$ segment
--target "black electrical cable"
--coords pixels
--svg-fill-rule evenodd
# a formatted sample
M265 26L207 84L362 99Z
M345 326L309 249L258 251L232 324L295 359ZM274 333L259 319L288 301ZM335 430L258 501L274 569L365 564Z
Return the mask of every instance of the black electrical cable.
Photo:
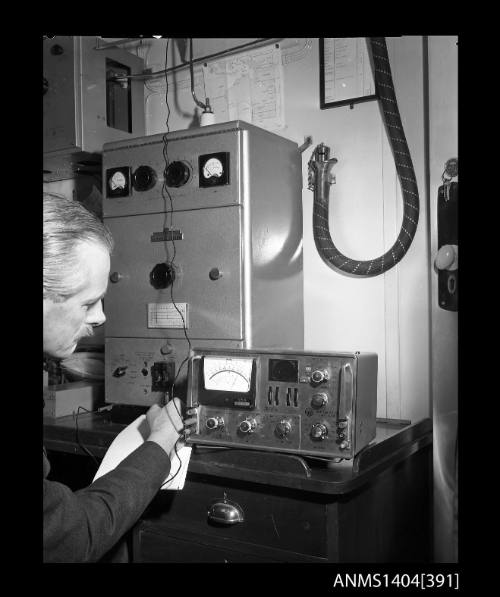
M97 467L99 467L99 463L97 459L87 447L83 445L83 444L80 440L79 436L78 419L80 409L89 413L93 412L83 407L79 406L76 412L77 413L73 412L73 416L75 421L75 429L76 439L77 443L82 450L93 460Z
M165 81L166 85L165 100L167 110L166 127L166 132L163 136L163 147L164 169L163 183L161 192L165 207L164 229L167 228L169 214L170 216L170 228L173 228L173 215L174 211L173 200L167 184L167 169L170 162L168 154L168 133L170 132L169 121L171 112L168 99L169 88L168 79L167 67L170 38L167 38L165 54ZM183 314L177 305L173 295L173 285L175 280L171 280L170 293L171 299L183 322L183 331L188 343L188 354L179 367L176 375L172 384L172 398L173 398L175 383L180 372L183 366L188 359L191 349L191 342L187 333L186 324ZM171 258L166 240L164 243L166 254L166 261L173 270L176 253L176 249L175 240L172 238L173 253ZM179 462L179 467L175 474L162 484L162 487L176 477L179 473L182 467L182 463L177 450L177 445L181 438L180 436L174 445L174 450ZM182 415L174 401L174 405L181 419ZM170 209L168 208L167 197L170 204Z
M168 85L167 64L168 58L169 38L167 41L165 60L165 76L166 88L165 99L167 110L167 116L166 125L167 131L163 136L163 155L165 164L162 191L162 195L165 205L165 213L164 228L167 228L167 217L170 213L170 228L173 228L173 215L174 213L173 200L168 188L167 182L167 169L169 164L168 149L168 134L170 131L169 124L170 112L171 114L168 98L169 87ZM192 346L191 341L187 333L187 326L182 312L178 307L173 294L173 287L175 280L173 280L170 286L170 294L172 302L182 320L183 326L183 332L188 344L188 351L187 356L182 362L178 369L176 376L172 385L172 393L174 388L177 378L182 368L189 357ZM174 264L175 258L177 253L175 241L172 237L173 256L170 260L167 240L164 244L167 257L167 262L171 268L175 271ZM170 203L170 211L168 208L165 195L166 194Z
M178 460L179 460L179 466L175 474L170 477L169 478L168 476L166 481L162 483L161 487L163 487L169 483L178 475L182 468L182 462L178 453L177 449L177 445L180 440L180 438L178 438L178 439L174 445L174 450Z
M374 67L374 75L377 95L382 108L384 121L390 143L403 196L403 219L400 232L393 246L382 256L372 260L360 261L350 259L339 251L334 244L330 235L328 209L329 205L328 194L330 183L330 171L337 160L328 158L328 148L318 145L309 164L315 174L313 213L313 235L318 252L327 264L346 273L358 276L376 276L389 270L401 260L410 247L416 232L419 216L419 198L415 174L400 115L395 94L385 38L369 38Z

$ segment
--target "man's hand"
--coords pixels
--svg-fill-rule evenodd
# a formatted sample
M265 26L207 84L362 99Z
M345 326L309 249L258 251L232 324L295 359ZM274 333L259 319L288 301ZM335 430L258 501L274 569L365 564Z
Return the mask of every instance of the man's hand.
M146 416L150 429L150 434L147 439L156 443L162 447L169 456L184 427L181 415L181 401L177 398L175 398L162 407L156 404L151 407L146 414Z
M169 456L175 445L181 435L186 436L192 431L186 427L196 422L196 417L187 419L183 421L181 413L181 401L177 398L173 398L163 408L156 404L151 407L146 414L146 416L150 429L150 434L147 440L153 441L162 447ZM178 445L180 448L182 444L180 441Z

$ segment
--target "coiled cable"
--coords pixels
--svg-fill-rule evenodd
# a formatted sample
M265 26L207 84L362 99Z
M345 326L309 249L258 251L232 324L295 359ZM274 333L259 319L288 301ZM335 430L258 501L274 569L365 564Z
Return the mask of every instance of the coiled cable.
M419 218L419 197L414 169L400 116L394 89L385 38L380 38L369 38L373 61L376 90L382 109L384 122L392 150L396 168L402 191L404 204L403 219L399 235L390 249L382 256L372 260L360 261L350 259L339 251L334 244L330 235L328 211L329 203L328 193L331 182L331 170L337 159L329 159L329 149L321 143L314 151L309 166L315 176L309 187L314 191L313 214L313 235L318 252L327 264L346 273L358 276L376 276L390 269L403 258L410 247L416 232Z

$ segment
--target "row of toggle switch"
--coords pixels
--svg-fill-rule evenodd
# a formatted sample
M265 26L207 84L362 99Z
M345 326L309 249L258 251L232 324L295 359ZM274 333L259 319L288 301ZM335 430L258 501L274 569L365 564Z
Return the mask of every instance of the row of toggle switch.
M328 395L324 392L319 392L312 395L311 400L311 406L315 408L320 408L324 406L328 403ZM287 388L285 398L286 405L291 406L298 407L299 405L298 400L299 396L297 388ZM273 387L269 385L267 400L269 405L280 405L280 400L279 393L280 387L278 386Z
M269 385L268 392L268 405L274 405L272 404L278 405L280 404L279 397L279 386L273 387ZM287 388L286 397L286 405L291 407L293 399L293 406L298 408L298 389Z

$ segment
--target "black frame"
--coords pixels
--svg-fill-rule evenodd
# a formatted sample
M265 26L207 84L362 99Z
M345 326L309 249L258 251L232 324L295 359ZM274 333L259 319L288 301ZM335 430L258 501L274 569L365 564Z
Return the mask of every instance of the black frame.
M329 38L319 38L319 42L320 86L320 109L324 110L330 108L345 105L350 105L352 109L354 104L373 100L378 100L378 95L376 94L361 96L357 96L347 99L331 102L326 102L325 97L325 47L324 49L325 39L331 39Z

